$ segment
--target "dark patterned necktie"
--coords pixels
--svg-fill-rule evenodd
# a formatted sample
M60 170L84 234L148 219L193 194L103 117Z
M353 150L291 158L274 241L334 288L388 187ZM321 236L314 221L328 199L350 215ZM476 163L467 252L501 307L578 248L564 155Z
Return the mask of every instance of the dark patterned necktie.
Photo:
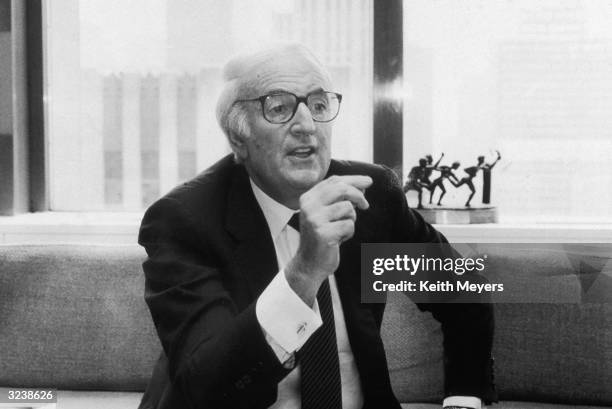
M317 298L323 324L311 336L308 340L296 354L301 370L301 395L302 409L341 409L342 405L341 384L339 362L332 303L329 282L325 279L318 291ZM299 213L295 213L287 224L299 231Z

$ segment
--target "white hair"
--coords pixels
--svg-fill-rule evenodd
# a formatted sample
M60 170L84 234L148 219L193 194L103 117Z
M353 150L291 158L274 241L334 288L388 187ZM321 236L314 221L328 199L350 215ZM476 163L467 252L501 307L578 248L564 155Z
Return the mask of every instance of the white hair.
M217 120L221 128L228 139L232 137L245 138L250 137L250 127L248 122L247 111L242 104L235 104L238 100L257 96L257 75L265 64L283 59L290 59L301 58L311 63L323 76L328 84L332 84L329 73L311 51L306 47L300 44L285 44L249 54L236 56L227 62L223 70L224 87L217 102L216 113Z

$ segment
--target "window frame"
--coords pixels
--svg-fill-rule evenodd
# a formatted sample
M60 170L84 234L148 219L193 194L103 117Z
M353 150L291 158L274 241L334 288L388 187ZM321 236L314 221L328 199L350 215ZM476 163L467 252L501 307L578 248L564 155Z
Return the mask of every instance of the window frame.
M26 48L28 89L27 93L28 105L28 126L29 132L28 139L29 171L29 192L30 211L35 212L49 210L49 201L48 180L49 176L47 146L45 132L44 97L44 60L43 21L42 0L30 0L26 2Z
M0 0L0 33L3 37L0 53L11 56L6 61L8 75L2 77L0 86L6 93L0 97L9 101L2 113L3 128L7 128L2 136L2 149L0 149L0 162L4 163L0 176L0 214L5 215L27 212L48 210L47 180L48 176L44 122L43 49L42 0L20 1Z

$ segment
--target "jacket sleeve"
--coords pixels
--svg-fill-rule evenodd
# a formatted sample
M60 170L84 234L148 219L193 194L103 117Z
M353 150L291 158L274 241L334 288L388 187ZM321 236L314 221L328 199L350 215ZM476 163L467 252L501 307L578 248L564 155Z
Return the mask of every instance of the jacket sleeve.
M267 342L255 315L255 301L239 312L224 284L224 277L219 256L215 252L218 246L197 229L194 219L186 208L173 198L167 197L160 200L148 209L142 221L138 242L145 247L148 257L143 264L145 276L145 298L169 364L169 377L174 386L192 408L207 407L245 407L262 400L262 406L273 403L276 397L276 385L288 372L281 364Z
M486 404L497 401L493 373L492 347L494 330L494 313L492 304L484 300L477 303L418 303L419 310L431 312L435 319L440 322L443 334L445 381L445 396L457 395L474 396L481 398ZM408 207L405 195L402 191L395 175L391 170L387 169L388 177L392 180L390 189L391 201L395 219L401 221L393 225L397 227L394 236L397 242L411 242L448 243L447 239L416 212ZM470 278L481 279L485 277L477 276ZM448 278L455 280L457 276Z

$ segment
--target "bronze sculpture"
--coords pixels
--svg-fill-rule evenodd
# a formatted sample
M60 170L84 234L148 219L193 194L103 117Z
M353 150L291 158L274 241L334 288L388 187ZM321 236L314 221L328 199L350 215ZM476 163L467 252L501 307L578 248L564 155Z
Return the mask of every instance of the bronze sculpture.
M441 153L440 157L434 165L433 163L433 157L429 154L419 160L419 165L412 168L409 173L404 188L404 193L414 190L418 192L418 209L423 209L422 200L422 191L424 187L430 191L429 205L433 203L433 195L438 187L441 191L437 204L441 207L443 198L447 192L443 182L447 178L456 189L466 184L471 191L464 206L470 208L472 199L476 192L473 180L477 175L479 170L483 170L483 204L489 204L491 193L491 171L496 164L501 158L501 152L497 151L497 158L491 163L485 163L485 156L482 155L477 157L477 164L463 169L467 175L459 180L454 172L460 167L460 162L456 161L450 166L439 166L445 153ZM433 182L429 179L435 170L441 173Z

